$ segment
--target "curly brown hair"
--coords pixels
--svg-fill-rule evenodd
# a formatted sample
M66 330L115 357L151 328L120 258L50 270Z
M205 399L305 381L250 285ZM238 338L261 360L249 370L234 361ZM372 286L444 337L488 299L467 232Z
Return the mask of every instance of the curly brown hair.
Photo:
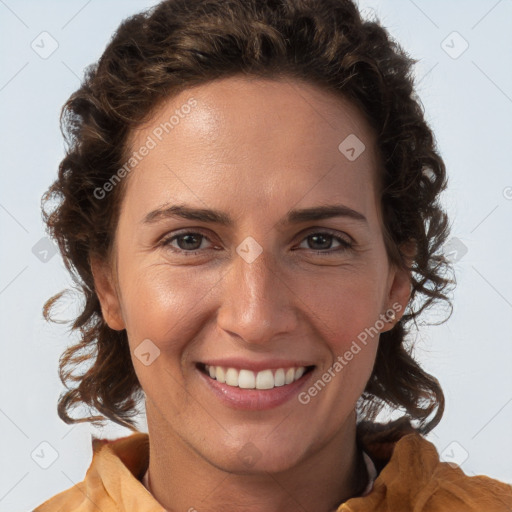
M452 267L441 251L449 232L448 217L439 204L439 196L447 184L445 165L436 148L434 136L424 118L423 109L415 93L411 59L378 22L364 20L351 0L165 0L156 6L123 21L97 63L87 68L80 88L68 99L61 112L61 128L67 143L67 152L59 167L58 177L43 197L43 215L49 231L58 244L66 266L85 300L81 311L70 327L80 335L80 341L66 349L60 358L59 375L66 388L59 400L58 415L67 423L85 422L102 423L106 418L134 430L137 407L143 395L133 367L126 332L110 329L103 318L91 271L91 257L109 260L124 188L122 181L105 199L94 193L108 182L130 156L129 138L133 129L149 118L161 102L192 86L235 75L302 80L351 100L369 120L377 135L377 149L381 157L381 203L386 249L391 263L411 270L412 292L406 312L391 330L382 334L373 372L358 405L363 419L374 420L384 406L403 411L421 434L429 431L440 421L444 408L444 396L438 381L423 370L413 358L409 327L425 309L442 300L452 309L447 292L455 281L447 276ZM71 410L80 405L89 407L89 417L71 418ZM64 291L48 300L44 308L45 317L51 321L51 309ZM405 242L416 244L412 266L403 251Z

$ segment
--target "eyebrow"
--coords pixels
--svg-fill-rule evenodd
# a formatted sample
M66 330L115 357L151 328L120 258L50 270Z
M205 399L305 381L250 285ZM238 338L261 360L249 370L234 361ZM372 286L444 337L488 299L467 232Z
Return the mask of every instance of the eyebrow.
M234 223L233 219L226 213L218 210L195 208L184 205L173 205L155 210L146 215L143 222L146 224L152 224L162 219L171 218L181 218L222 225L228 227L232 227ZM368 222L364 215L346 206L335 204L333 205L325 205L301 209L296 209L289 211L285 219L279 221L277 225L281 227L287 225L338 217L346 217L367 224Z

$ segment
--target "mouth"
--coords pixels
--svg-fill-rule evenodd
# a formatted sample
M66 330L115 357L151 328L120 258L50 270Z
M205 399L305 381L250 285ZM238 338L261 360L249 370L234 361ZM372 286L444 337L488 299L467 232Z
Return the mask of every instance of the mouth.
M202 363L197 363L196 366L198 370L212 380L229 387L245 390L259 390L257 391L271 390L277 388L285 388L294 384L312 371L315 367L314 365L304 366L294 366L278 368L269 368L258 371L254 371L249 369L209 365Z

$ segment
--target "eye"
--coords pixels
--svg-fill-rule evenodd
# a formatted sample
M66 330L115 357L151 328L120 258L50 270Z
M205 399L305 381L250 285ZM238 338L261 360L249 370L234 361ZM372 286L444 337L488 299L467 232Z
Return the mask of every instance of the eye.
M182 232L165 238L162 240L161 245L169 248L174 252L190 255L198 254L200 249L204 249L203 242L205 240L209 241L208 237L201 233L195 232Z
M319 231L307 235L299 246L299 248L308 249L319 255L327 255L344 251L353 247L352 243L342 237L326 231ZM205 247L204 242L211 242L207 236L199 232L183 232L171 235L166 237L159 244L169 249L173 252L190 256L196 255L203 251L213 247ZM305 242L308 247L303 247ZM338 245L333 247L333 243Z
M345 239L332 233L325 231L320 232L309 233L304 239L304 240L299 247L313 250L317 254L323 255L341 252L352 248L352 243ZM333 250L333 242L338 244ZM305 243L310 247L301 247Z

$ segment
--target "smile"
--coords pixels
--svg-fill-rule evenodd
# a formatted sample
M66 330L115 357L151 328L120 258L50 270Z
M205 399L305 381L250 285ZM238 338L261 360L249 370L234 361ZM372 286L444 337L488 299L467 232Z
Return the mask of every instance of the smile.
M305 366L273 369L265 369L257 372L247 369L240 369L217 366L202 365L202 371L220 383L233 387L244 389L249 389L266 390L291 384L301 378L304 374L312 369L312 366L306 367Z

